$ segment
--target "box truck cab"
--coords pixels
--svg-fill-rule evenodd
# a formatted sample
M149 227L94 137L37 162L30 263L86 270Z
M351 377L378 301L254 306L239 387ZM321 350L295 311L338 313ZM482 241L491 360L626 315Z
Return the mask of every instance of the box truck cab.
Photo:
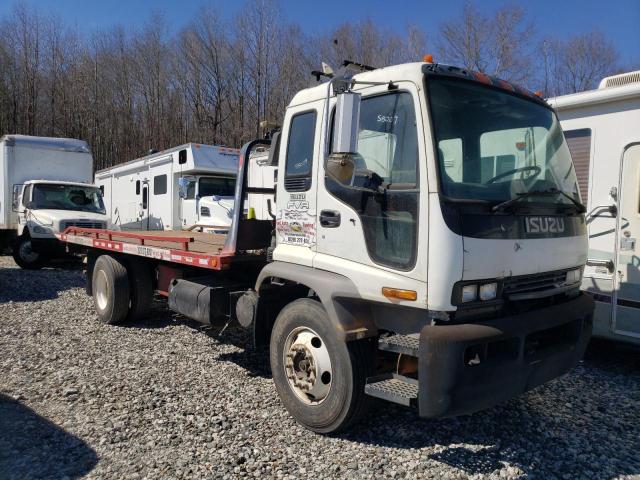
M91 184L92 178L93 160L87 143L81 140L10 135L6 135L0 141L0 232L4 246L10 246L16 263L23 268L40 268L48 258L64 256L64 246L54 236L69 226L79 226L91 228L107 228L107 220L100 191Z

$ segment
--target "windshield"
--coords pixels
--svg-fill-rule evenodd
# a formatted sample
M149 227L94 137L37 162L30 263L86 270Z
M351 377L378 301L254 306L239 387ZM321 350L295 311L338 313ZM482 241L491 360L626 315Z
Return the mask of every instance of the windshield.
M69 210L105 214L105 209L101 194L98 188L89 186L64 185L50 184L34 184L33 189L31 209L46 209Z
M234 196L235 190L235 178L223 177L201 177L199 181L199 189L198 193L199 197L214 196Z
M484 201L495 204L522 196L520 204L572 204L571 199L561 195L537 195L536 192L560 191L579 202L578 186L570 154L555 114L550 109L506 92L471 82L456 79L433 77L428 79L428 87L442 192L447 198Z

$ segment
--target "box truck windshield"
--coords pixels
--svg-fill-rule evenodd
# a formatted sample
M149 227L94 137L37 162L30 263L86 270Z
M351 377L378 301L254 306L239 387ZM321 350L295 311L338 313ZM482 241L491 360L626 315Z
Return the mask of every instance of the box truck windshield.
M552 110L531 100L526 100L502 90L458 79L435 77L427 81L442 193L450 200L475 201L492 205L494 213L502 203L515 207L557 208L564 205L581 208L577 181L570 154L557 119Z
M81 211L105 214L105 209L101 194L97 188L88 186L65 185L53 184L34 184L29 207L32 209L47 209Z

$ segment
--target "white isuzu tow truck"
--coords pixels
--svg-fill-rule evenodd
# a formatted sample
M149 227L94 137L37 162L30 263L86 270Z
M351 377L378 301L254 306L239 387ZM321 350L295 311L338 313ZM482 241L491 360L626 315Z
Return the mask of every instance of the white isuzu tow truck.
M417 407L420 416L441 417L465 414L493 406L568 372L581 358L591 335L593 300L579 290L587 249L585 218L571 158L555 113L542 99L512 84L476 72L426 62L376 69L348 64L329 81L298 93L288 106L281 132L271 140L270 164L279 166L273 219L250 219L243 212L246 195L272 195L273 189L248 186L247 173L251 150L269 142L256 139L241 150L235 193L234 215L227 235L192 232L126 232L70 228L60 236L70 247L88 252L87 290L93 295L99 318L109 324L145 315L154 292L166 297L170 309L206 324L222 324L235 321L252 332L255 345L269 345L272 373L281 401L295 419L313 431L327 433L346 428L364 415L373 397Z
M91 184L93 176L93 160L88 144L84 141L72 139L37 137L18 135L6 135L0 139L0 250L6 246L11 247L14 259L20 267L29 269L40 268L48 258L64 255L66 249L56 238L55 234L62 232L69 226L96 228L107 228L107 219L100 191Z

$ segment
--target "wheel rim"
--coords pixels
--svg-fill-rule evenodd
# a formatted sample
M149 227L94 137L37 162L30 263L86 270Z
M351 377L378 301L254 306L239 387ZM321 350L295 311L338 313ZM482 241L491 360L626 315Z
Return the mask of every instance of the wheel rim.
M95 296L98 307L101 310L105 310L107 306L108 302L109 287L106 275L103 270L98 270L95 283Z
M19 249L20 256L25 262L29 263L33 263L37 261L39 257L39 254L33 251L31 241L27 240L21 243Z
M325 400L330 391L333 377L329 352L323 339L314 331L306 327L300 327L293 330L288 336L285 342L283 359L286 376L290 387L299 399L308 404L318 404Z

